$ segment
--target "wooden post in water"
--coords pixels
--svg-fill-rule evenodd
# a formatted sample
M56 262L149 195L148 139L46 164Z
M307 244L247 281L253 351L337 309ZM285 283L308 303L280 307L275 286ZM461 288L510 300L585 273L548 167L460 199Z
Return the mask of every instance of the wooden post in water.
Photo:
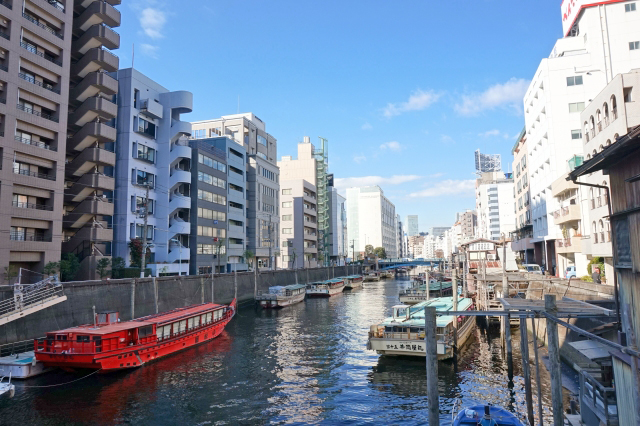
M640 378L638 358L631 356L630 359L630 366L632 371L633 385L633 398L635 406L635 416L636 420L635 423L640 425ZM622 307L622 313L625 324L626 322L625 329L627 347L636 351L638 350L635 333L632 324L633 324L629 304L625 303Z
M130 307L131 313L131 319L135 319L135 291L136 283L137 279L132 279L131 284L131 291L130 295L131 301L130 299L131 309Z
M205 300L204 280L205 279L204 276L201 276L200 280L201 294L201 303L204 304Z
M522 364L525 388L525 395L526 399L528 420L530 425L534 425L535 421L533 413L533 406L529 358L529 353L528 336L526 324L526 317L521 315L520 320L521 350ZM510 323L506 326L510 328Z
M154 299L155 311L156 315L159 311L158 308L158 287L157 280L155 276L152 276L152 279L154 291Z
M257 295L257 270L258 272L257 263L257 258L254 259L255 264L254 269L254 300L256 299ZM237 284L236 286L236 294L237 292Z
M211 303L215 303L214 292L214 274L213 269L212 267L211 280Z
M438 379L437 341L436 307L425 307L425 341L426 359L428 402L428 425L439 425L439 402Z
M539 425L543 426L543 418L542 397L539 361L538 348L536 324L535 323L535 317L532 317L532 323L533 341L535 361L536 375L536 379L538 406Z
M563 407L561 373L561 368L559 350L559 346L558 327L557 323L547 318L546 322L547 330L547 337L549 353L552 401L552 410L554 422L554 426L563 426L563 416L564 418ZM556 296L552 294L545 294L545 312L555 318L557 315Z
M509 380L513 380L513 367L512 344L512 340L510 322L510 316L508 315L502 318L504 318L503 324L504 322L505 343L507 359L508 369L508 374Z
M453 311L458 311L458 292L457 273L455 268L452 268L452 288L453 296L452 294L453 302ZM454 362L457 362L458 344L458 318L457 314L454 319L453 326L454 328L453 333L453 348Z

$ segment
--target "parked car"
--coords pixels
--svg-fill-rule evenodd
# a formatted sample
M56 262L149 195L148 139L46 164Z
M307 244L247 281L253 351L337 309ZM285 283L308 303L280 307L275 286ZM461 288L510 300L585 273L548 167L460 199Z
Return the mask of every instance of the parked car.
M569 266L566 268L565 275L566 279L575 278L577 277L576 268L575 266Z
M525 264L523 265L527 272L535 274L539 274L541 275L543 274L542 270L540 266L536 264Z

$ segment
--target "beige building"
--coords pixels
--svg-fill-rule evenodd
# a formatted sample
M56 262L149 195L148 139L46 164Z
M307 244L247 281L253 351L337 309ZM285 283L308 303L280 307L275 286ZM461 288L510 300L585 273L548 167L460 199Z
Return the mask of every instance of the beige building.
M316 186L303 179L293 179L281 181L281 214L280 218L281 228L281 258L278 262L283 268L298 268L302 267L311 268L318 266L317 212L317 203Z
M0 194L0 209L2 213L0 240L0 269L5 283L22 268L41 272L46 263L59 260L62 237L65 154L70 70L72 59L71 49L73 36L72 30L73 10L57 2L27 0L23 2L14 2L12 7L0 6L0 151L4 164L0 170L1 189Z
M529 183L528 150L526 133L524 129L519 136L512 150L512 153L514 157L513 161L515 201L514 200L515 228L512 233L512 239L511 248L520 258L524 264L534 263L534 244L532 243L533 233L533 227L531 219L531 203Z

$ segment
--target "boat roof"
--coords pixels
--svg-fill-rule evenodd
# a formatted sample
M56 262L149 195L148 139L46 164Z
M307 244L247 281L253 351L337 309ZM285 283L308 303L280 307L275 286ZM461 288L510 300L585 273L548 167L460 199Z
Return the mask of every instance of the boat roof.
M333 278L335 279L330 279L325 281L326 283L335 282L341 282L345 279L341 278Z
M306 285L302 284L291 284L293 285L288 285L283 287L284 289L289 290L293 290L297 289L306 288Z
M393 316L386 319L379 325L399 325L424 327L425 323L425 307L435 307L437 311L441 312L446 311L451 311L453 308L453 297L440 297L424 301L409 307L409 318L394 320ZM445 327L456 318L452 315L438 315L436 321L438 327ZM458 311L463 311L472 306L473 301L469 298L458 298ZM397 305L393 307L399 307L404 305Z
M141 321L148 321L152 323L164 323L185 317L187 317L201 313L218 309L225 307L223 305L212 303L203 303L205 304L192 305L187 307L179 308L163 313L155 314L133 320L134 322Z
M47 334L66 334L71 333L78 334L103 335L137 328L154 324L154 322L136 321L125 321L127 322L122 322L99 326L95 326L92 324L87 324L60 330L48 332Z

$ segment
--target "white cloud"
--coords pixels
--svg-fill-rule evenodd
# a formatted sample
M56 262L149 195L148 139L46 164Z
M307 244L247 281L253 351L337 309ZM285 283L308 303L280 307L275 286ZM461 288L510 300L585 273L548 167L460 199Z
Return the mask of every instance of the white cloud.
M142 53L154 59L158 59L158 54L159 47L157 46L152 45L148 44L142 44L141 47Z
M380 145L380 149L384 150L388 149L392 151L399 151L403 149L402 145L398 142L396 141L389 141L391 142L387 142Z
M427 177L432 178L438 178L443 176L445 174L443 173L437 173L430 175Z
M475 180L445 180L429 186L425 189L417 192L410 193L408 197L415 198L436 197L446 195L455 195L470 196L474 194L475 190Z
M494 129L479 134L478 136L485 138L492 136L500 136L501 134L500 130Z
M460 103L455 105L455 110L462 115L475 115L483 111L506 106L513 108L520 112L522 108L523 97L530 83L530 80L513 78L502 84L496 84L490 87L485 92L468 95L463 95Z
M384 186L399 185L417 180L421 178L421 176L415 175L395 175L390 177L374 176L353 177L343 178L335 178L335 186L341 190L352 187L357 187L377 185L382 187Z
M140 18L140 24L143 30L146 35L153 39L158 39L164 37L162 32L164 26L166 22L166 17L164 12L160 10L148 7L141 11Z
M451 136L444 134L442 135L441 136L441 141L445 144L450 144L455 142L454 140Z
M424 110L437 101L441 95L431 91L427 91L417 90L416 92L412 93L406 102L396 103L389 103L383 110L384 116L390 118L390 117L399 115L405 112Z
M367 160L367 157L363 155L358 155L360 156L354 156L352 160L358 164L359 164Z
M361 126L361 129L366 131L367 130L371 130L373 128L371 124L367 122L365 123Z

